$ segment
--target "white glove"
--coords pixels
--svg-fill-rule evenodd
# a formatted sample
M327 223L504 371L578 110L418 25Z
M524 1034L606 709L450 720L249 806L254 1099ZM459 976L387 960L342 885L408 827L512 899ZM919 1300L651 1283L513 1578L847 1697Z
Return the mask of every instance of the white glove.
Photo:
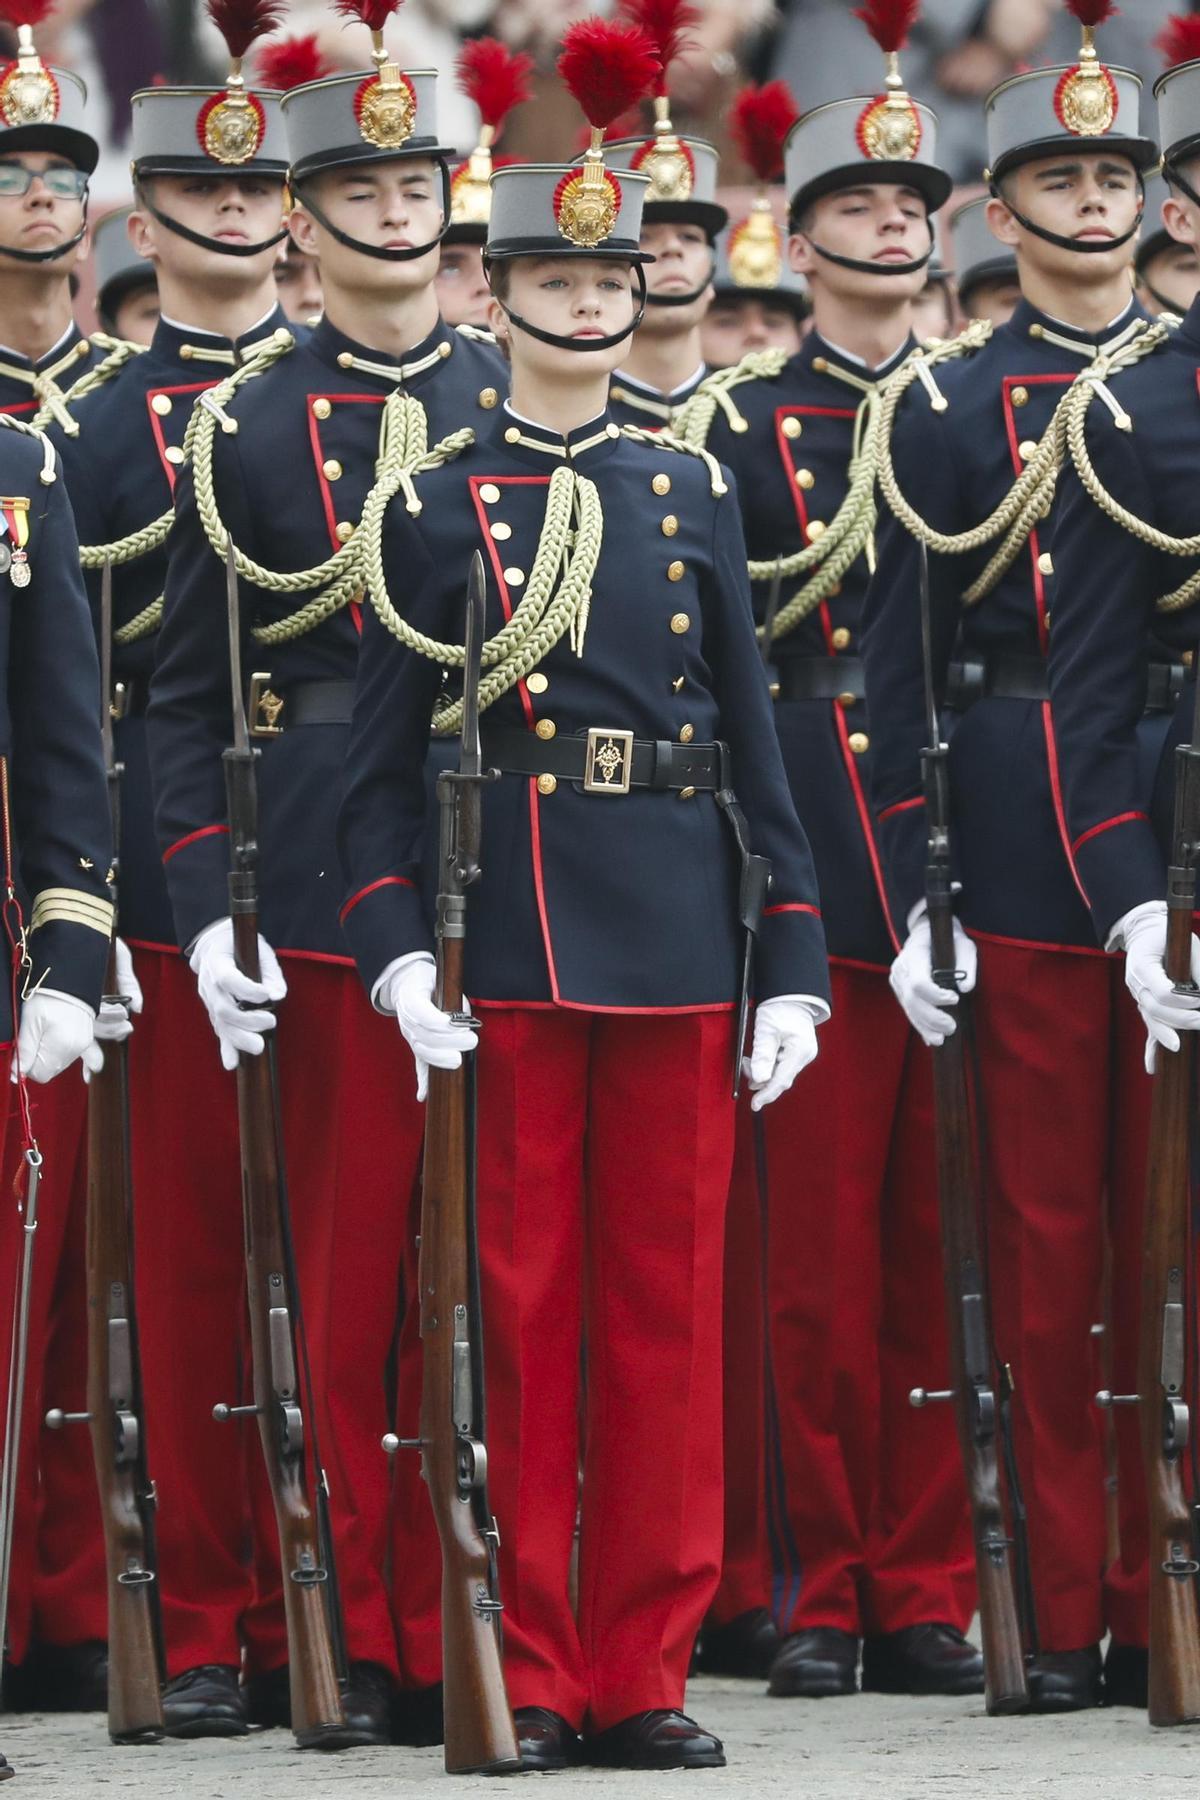
M237 1067L239 1052L259 1056L265 1048L265 1033L276 1026L276 1015L267 1008L283 1000L288 990L275 953L260 935L257 941L262 980L256 983L238 970L234 956L232 922L229 917L211 923L195 940L188 963L197 977L199 993L219 1042L222 1065L229 1071Z
M1180 1047L1180 1030L1200 1030L1200 995L1178 995L1165 970L1168 908L1165 901L1151 901L1140 904L1118 920L1109 937L1107 947L1111 950L1124 947L1126 955L1125 980L1147 1027L1146 1069L1153 1074L1157 1045L1175 1053ZM1200 944L1194 934L1191 939L1191 979L1200 986Z
M433 959L427 952L416 952L390 963L376 983L372 997L378 1010L395 1014L401 1032L412 1051L417 1067L417 1101L426 1100L429 1067L451 1070L459 1068L463 1053L476 1048L477 1032L455 1022L432 1002L437 970Z
M798 1075L818 1054L816 1025L828 1016L827 1008L821 1007L819 1013L814 1002L796 996L778 996L762 1002L756 1008L750 1057L742 1062L752 1092L751 1109L760 1112L789 1089Z
M114 999L103 999L95 1028L95 1038L102 1042L122 1042L132 1034L133 1028L131 1014L141 1014L144 1004L143 994L136 976L128 946L118 937L115 943L115 994L122 997L123 1004Z
M956 918L953 923L957 991L946 989L933 979L930 924L923 910L911 923L905 943L891 965L889 982L905 1014L926 1045L937 1048L956 1030L956 1021L952 1013L944 1009L957 1005L960 992L970 992L976 986L977 954L975 945Z
M28 997L22 1006L16 1056L10 1071L11 1081L16 1082L19 1070L26 1078L41 1083L49 1082L81 1057L86 1070L97 1070L102 1064L102 1053L94 1041L95 1014L90 1006L76 997L57 990L39 988Z

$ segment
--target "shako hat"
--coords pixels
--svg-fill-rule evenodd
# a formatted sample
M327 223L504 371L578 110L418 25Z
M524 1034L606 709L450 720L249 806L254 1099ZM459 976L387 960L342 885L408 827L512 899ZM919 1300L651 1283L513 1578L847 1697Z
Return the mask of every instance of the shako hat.
M457 61L458 86L478 107L481 122L476 146L451 173L451 222L443 240L447 243L472 243L482 246L486 241L491 205L491 176L495 167L507 166L516 159L495 157L493 150L511 111L529 99L533 59L508 47L495 38L485 37L465 42Z
M1179 164L1200 155L1200 16L1173 17L1157 41L1170 65L1155 83L1153 91L1157 103L1164 173L1196 203L1192 184L1178 175Z
M264 81L247 84L242 62L252 44L275 29L284 14L281 0L208 0L208 14L224 39L229 53L229 70L223 85L206 87L157 85L136 91L132 97L131 156L134 181L158 175L218 174L268 176L283 180L287 171L287 154L278 95Z
M17 33L17 55L0 66L0 151L39 150L58 152L88 176L94 172L99 158L99 143L86 127L86 84L72 72L43 63L35 46L34 31L52 11L52 0L2 0L0 15Z

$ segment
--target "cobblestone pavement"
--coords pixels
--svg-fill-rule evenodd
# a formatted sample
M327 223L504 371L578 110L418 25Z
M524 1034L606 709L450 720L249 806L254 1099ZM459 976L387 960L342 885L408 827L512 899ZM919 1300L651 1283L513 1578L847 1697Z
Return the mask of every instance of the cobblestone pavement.
M1058 1800L1195 1799L1200 1781L1200 1730L1151 1731L1143 1714L1122 1710L1044 1719L987 1719L980 1701L914 1701L873 1696L821 1702L766 1700L756 1685L700 1678L689 1691L689 1709L724 1737L731 1766L725 1771L653 1775L589 1770L536 1779L560 1800L603 1792L621 1800L673 1800L680 1795L787 1795L789 1800L942 1800L1003 1800L1026 1795ZM480 1793L480 1782L444 1776L439 1751L354 1751L331 1757L297 1753L288 1734L276 1731L239 1740L119 1750L108 1745L102 1716L48 1717L32 1715L0 1719L0 1746L19 1773L3 1790L5 1800L106 1800L109 1795L144 1800L368 1800Z

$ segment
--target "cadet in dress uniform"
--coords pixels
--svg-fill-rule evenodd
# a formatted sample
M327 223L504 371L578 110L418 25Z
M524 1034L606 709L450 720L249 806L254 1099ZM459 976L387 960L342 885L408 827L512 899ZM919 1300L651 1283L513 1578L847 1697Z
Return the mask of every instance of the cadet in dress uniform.
M197 397L278 336L292 342L275 294L274 261L281 237L287 157L279 94L232 80L227 87L145 89L132 96L133 241L158 285L164 310L150 347L103 388L70 405L77 432L61 439L64 467L82 544L94 621L101 628L102 559L111 560L114 747L122 765L120 932L132 958L146 1003L131 1048L130 1091L144 1404L153 1470L163 1495L157 1542L166 1652L165 1723L171 1736L241 1735L249 1728L238 1676L245 1641L252 1663L274 1650L281 1626L273 1601L265 1624L256 1616L252 1575L246 1560L245 1444L212 1418L212 1404L237 1392L242 1362L241 1184L235 1094L210 1036L190 971L177 949L167 885L154 830L145 716L161 618L174 487L185 459L184 438ZM275 1558L273 1527L262 1549Z
M390 508L365 636L340 831L347 882L344 925L376 1007L395 1018L419 1061L452 1067L475 1038L434 1008L429 906L436 859L423 852L425 726L461 630L464 569L477 542L488 566L488 634L570 597L555 644L535 662L519 650L485 678L484 759L503 775L483 796L483 880L471 899L465 975L480 1031L478 1223L487 1347L490 1476L502 1537L506 1675L525 1767L554 1770L579 1757L609 1767L705 1767L725 1761L719 1742L680 1712L692 1643L716 1585L721 1549L721 1286L723 1217L735 1128L730 1082L739 973L738 857L719 788L732 777L744 817L743 842L772 861L773 882L757 936L752 1084L758 1106L776 1098L817 1050L814 1024L827 1016L825 954L811 858L787 791L753 632L736 498L715 461L624 437L605 406L607 377L636 321L630 275L639 276L644 174L605 169L597 117L584 166L498 170L488 240L496 329L513 356L513 400L458 458L415 480L417 517ZM580 1334L587 1342L577 1611L568 1589L577 1489ZM585 105L592 65L580 72L569 33L560 67ZM576 526L566 562L551 547L570 518ZM432 661L411 646L412 627L435 639Z
M1163 174L1153 174L1146 180L1145 221L1135 260L1137 297L1150 315L1157 316L1164 311L1182 317L1187 311L1200 288L1200 260L1194 247L1173 237L1163 222L1163 204L1170 198L1171 190Z
M159 313L155 267L130 242L128 224L132 208L127 206L108 212L92 229L92 247L96 281L96 309L103 329L110 334L147 346L151 341Z
M643 208L642 247L653 260L646 267L647 297L645 316L612 383L610 404L617 423L664 430L707 373L701 346L701 327L712 297L716 239L729 220L727 210L715 202L719 160L714 146L696 137L676 135L671 124L667 79L671 60L681 47L682 15L692 13L688 5L664 6L657 0L628 0L625 13L655 36L662 64L655 97L654 136L616 139L605 146L613 171L636 170L648 175L651 184Z
M288 970L279 1056L291 1193L332 1509L352 1681L346 1704L356 1741L386 1741L398 1651L384 1573L389 1475L378 1441L389 1426L386 1379L422 1124L400 1047L362 997L338 926L334 816L362 618L354 532L378 462L412 453L497 410L506 375L497 353L450 330L438 320L433 284L446 205L446 152L436 136L434 75L389 64L376 32L376 67L300 85L282 97L296 204L290 228L321 260L326 313L306 342L277 343L206 399L190 468L182 473L148 725L158 830L178 939L188 954L228 1068L275 1022L268 1010L239 1011L239 1001L282 998L285 982L270 948L265 986L249 988L233 968L226 884L228 845L221 752L230 741L230 674L225 620L225 534L237 548L251 729L261 745L262 930ZM254 1705L266 1719L286 1717L287 1691L282 1615L272 1644L256 1642ZM405 1681L425 1690L440 1682L440 1632L435 1610L422 1637L403 1643ZM425 1548L402 1545L403 1558L436 1562L431 1526Z
M49 1118L23 1084L50 1082L82 1057L90 1070L103 1064L94 1036L114 917L108 878L112 851L99 727L99 671L80 574L70 507L52 448L42 436L5 421L0 432L0 589L3 597L0 660L5 675L0 720L0 812L8 893L16 885L26 904L10 898L4 910L11 976L0 985L0 1074L8 1091L14 1034L13 997L21 999L17 1059L23 1086L5 1108L0 1140L3 1192L8 1196L0 1239L0 1289L12 1304L22 1255L23 1215L14 1193L26 1191L19 1160L32 1135L39 1143L49 1174L58 1151ZM8 1607L8 1646L14 1663L22 1663L28 1646L36 1569L36 1492L41 1424L41 1377L48 1325L62 1265L65 1182L56 1187L54 1207L40 1206L27 1348L27 1373L20 1449L5 1444L5 1456L17 1456L19 1475ZM103 1566L91 1637L103 1638L105 1627ZM76 1531L98 1535L93 1481L90 1516L77 1511ZM10 1332L5 1330L0 1379L8 1391Z
M1049 545L1055 459L1048 424L1067 387L1099 352L1146 329L1130 295L1129 264L1141 214L1141 172L1156 159L1155 146L1138 133L1139 79L1100 63L1088 28L1079 63L1014 77L987 99L991 229L1016 255L1024 298L1006 327L973 326L936 368L932 356L895 384L896 428L880 477L893 516L882 529L863 638L874 751L871 793L903 947L891 974L896 994L927 1043L941 1043L955 1023L931 977L923 900L926 839L919 752L927 740L921 648L919 535L929 544L936 690L943 696L956 633L974 677L952 701L950 772L954 851L961 890L956 938L964 988L979 980L974 1006L988 1144L988 1224L994 1335L1015 1382L1014 1442L1027 1513L1034 1609L1030 1695L1034 1711L1072 1710L1100 1701L1100 1640L1111 1629L1110 1697L1127 1697L1123 1678L1145 1640L1145 1588L1136 1570L1116 1568L1106 1586L1103 1478L1090 1333L1100 1293L1105 1195L1113 1211L1115 1358L1128 1354L1126 1288L1140 1269L1138 1216L1143 1176L1146 1084L1124 1070L1134 1047L1115 965L1097 951L1066 833L1044 658L1062 587ZM1136 1520L1143 1501L1134 1430L1120 1485L1122 1513Z
M1192 741L1199 577L1196 556L1166 553L1172 540L1196 541L1196 472L1200 464L1200 297L1177 326L1153 328L1151 355L1136 340L1121 359L1133 366L1112 378L1106 395L1081 392L1088 484L1069 460L1060 475L1053 544L1056 596L1049 658L1054 720L1065 798L1066 828L1098 937L1110 951L1124 951L1124 978L1142 1013L1151 1057L1178 1048L1178 1032L1200 1021L1193 1002L1176 995L1164 972L1166 870L1172 842L1175 744ZM1169 193L1164 223L1180 244L1198 250L1200 234L1200 19L1177 21L1172 44L1181 60L1155 84ZM1126 1642L1146 1642L1145 1525L1122 1517L1121 1563L1109 1580L1119 1582L1129 1620L1112 1628ZM1138 1305L1129 1295L1112 1386L1119 1392L1136 1392ZM1118 1493L1138 1482L1138 1410L1117 1411L1118 1442L1128 1443ZM1132 1276L1141 1271L1140 1247L1132 1232L1124 1252ZM1099 501L1112 495L1128 518L1118 525ZM1187 667L1186 683L1162 664ZM1144 1653L1137 1672L1145 1705ZM1179 698L1166 713L1172 688Z
M747 214L730 222L717 240L712 303L700 329L704 360L712 369L733 366L752 350L780 349L790 356L798 352L811 307L806 281L791 268L776 213L782 217L783 142L797 116L797 106L785 82L777 80L758 87L749 84L734 97L729 116L730 129L740 155L757 177L757 193Z
M29 24L19 26L17 57L0 70L0 410L32 418L39 414L65 419L62 397L84 374L119 366L130 351L99 333L85 338L73 318L70 279L86 250L88 180L99 160L99 146L87 127L85 84L71 72L41 63Z
M984 197L959 206L950 216L949 226L960 310L966 320L983 319L995 326L1007 325L1021 298L1016 256L996 239L987 223L988 198Z
M29 25L20 25L16 58L0 67L0 409L30 420L67 419L63 396L81 377L93 382L124 363L135 347L83 337L72 317L71 277L85 249L87 184L100 152L87 127L84 85L71 73L42 64ZM106 1590L90 1445L86 1431L53 1438L43 1433L20 1467L23 1514L41 1485L36 1548L25 1516L7 1654L24 1665L14 1691L17 1702L41 1708L105 1705ZM32 1362L31 1397L67 1407L82 1406L85 1376L84 1232L82 1170L77 1165L85 1108L84 1084L74 1075L34 1097L35 1129L59 1148L42 1184L38 1263L54 1289L50 1318L34 1340L46 1353Z
M731 1207L766 1210L769 1415L767 1497L775 1621L784 1640L771 1670L772 1695L822 1697L854 1692L860 1640L865 1638L864 1687L970 1693L982 1687L982 1662L961 1636L973 1610L973 1580L962 1478L950 1420L913 1421L907 1393L945 1363L928 1061L888 991L886 973L894 949L873 822L866 802L869 744L858 636L872 550L871 466L859 444L877 405L877 386L911 350L910 308L933 250L929 216L948 196L950 181L936 164L936 119L905 94L893 64L885 94L829 103L797 121L785 145L793 265L809 278L815 322L798 355L759 354L703 388L678 429L705 442L737 473L759 619L768 614L777 729L797 809L813 843L830 938L834 1010L820 1069L767 1119L761 1156L746 1114Z
M533 66L530 58L509 48L496 39L484 37L465 42L456 65L459 85L480 111L479 139L468 157L451 172L451 221L442 239L437 284L438 306L444 321L451 326L463 324L486 329L491 298L483 263L491 196L490 179L493 168L510 164L517 159L494 156L493 149L512 110L530 97L529 80Z

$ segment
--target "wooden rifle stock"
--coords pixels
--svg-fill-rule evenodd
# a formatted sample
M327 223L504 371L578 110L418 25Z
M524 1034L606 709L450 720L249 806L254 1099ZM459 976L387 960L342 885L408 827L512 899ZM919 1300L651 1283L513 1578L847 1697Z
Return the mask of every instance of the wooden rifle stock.
M108 1730L113 1743L157 1741L163 1737L161 1635L153 1525L154 1489L146 1468L140 1364L136 1334L129 1137L127 1046L123 1041L104 1044L104 1068L90 1078L87 1102L88 1167L86 1229L88 1320L87 1407L100 1502L107 1574L108 1620ZM117 996L115 946L110 952L106 986L108 995Z
M1187 1341L1195 1296L1188 1225L1196 1103L1196 1034L1183 1030L1178 1053L1158 1048L1153 1086L1145 1213L1139 1380L1142 1443L1148 1502L1150 1603L1148 1712L1151 1725L1168 1726L1200 1720L1200 1619L1197 1604L1195 1543L1179 1462L1190 1432L1186 1393ZM1166 972L1177 987L1192 993L1191 950L1200 810L1200 747L1194 742L1177 748L1174 863L1170 871Z
M286 1186L281 1154L274 1035L268 1032L263 1055L239 1057L237 1083L244 1217L244 1242L252 1352L254 1404L278 1528L289 1656L292 1730L302 1748L332 1741L344 1728L334 1641L331 1546L323 1544L308 1492L306 1440L296 1348L297 1321L288 1236ZM224 753L233 862L229 879L235 960L240 971L254 981L261 980L258 939L256 798L253 749L235 748Z

